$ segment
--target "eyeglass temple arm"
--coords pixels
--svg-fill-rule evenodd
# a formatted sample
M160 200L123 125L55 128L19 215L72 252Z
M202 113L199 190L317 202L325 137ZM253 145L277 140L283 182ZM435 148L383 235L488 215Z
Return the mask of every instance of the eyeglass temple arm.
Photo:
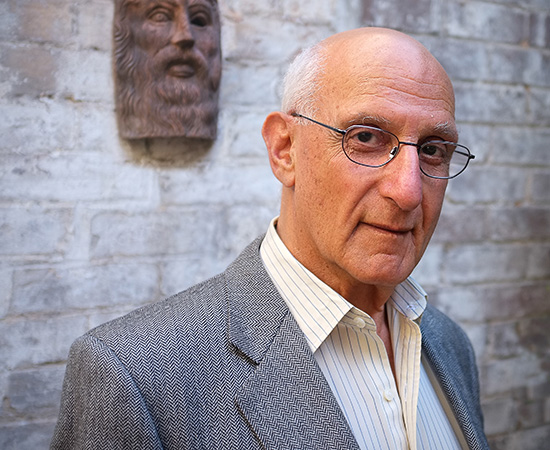
M305 116L297 113L290 114L294 117L302 118L317 124L326 128L344 135L346 134L346 131L327 125Z

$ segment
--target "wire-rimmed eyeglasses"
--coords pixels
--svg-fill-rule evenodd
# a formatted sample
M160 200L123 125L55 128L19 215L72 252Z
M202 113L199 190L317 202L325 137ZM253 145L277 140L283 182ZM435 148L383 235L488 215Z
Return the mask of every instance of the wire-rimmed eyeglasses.
M376 127L361 125L353 125L344 130L330 126L300 114L294 112L292 116L302 118L336 132L342 135L342 149L349 160L360 165L373 168L379 168L389 163L398 155L401 145L409 145L417 148L421 172L428 177L438 179L451 179L462 173L468 165L470 160L475 158L468 148L457 143L441 140L431 140L421 144L400 141L398 137L392 133Z

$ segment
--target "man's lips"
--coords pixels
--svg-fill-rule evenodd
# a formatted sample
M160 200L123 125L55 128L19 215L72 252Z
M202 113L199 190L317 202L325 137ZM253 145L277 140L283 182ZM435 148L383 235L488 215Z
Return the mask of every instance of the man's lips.
M386 225L382 224L370 223L362 222L362 224L381 232L397 235L405 235L413 231L413 227L405 226Z

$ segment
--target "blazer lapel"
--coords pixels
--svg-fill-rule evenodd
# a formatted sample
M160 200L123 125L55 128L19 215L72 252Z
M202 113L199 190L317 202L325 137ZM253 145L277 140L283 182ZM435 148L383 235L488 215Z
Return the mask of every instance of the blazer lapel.
M442 343L446 340L444 334L448 335L453 332L450 327L446 328L442 323L446 320L438 310L428 307L422 318L421 326L423 338L423 350L455 414L457 420L463 432L470 449L488 449L487 441L483 432L482 413L479 409L479 395L477 386L471 384L473 380L477 380L477 373L466 375L461 364L466 366L469 370L477 371L473 353L468 354L465 349L461 349L463 353L460 357L462 361L457 361L456 351L445 347Z
M235 400L241 412L258 438L266 449L300 449L333 450L337 449L360 450L330 388L317 364L304 336L263 267L258 251L260 239L247 248L226 273L229 308L229 340L256 365L256 370L243 384L237 394Z

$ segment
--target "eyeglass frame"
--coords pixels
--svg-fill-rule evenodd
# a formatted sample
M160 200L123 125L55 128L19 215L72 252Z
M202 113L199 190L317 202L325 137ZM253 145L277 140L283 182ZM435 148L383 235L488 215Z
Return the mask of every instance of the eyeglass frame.
M428 174L424 171L421 165L419 167L421 172L426 176L433 179L442 179L446 180L455 178L459 175L464 172L469 164L470 160L475 159L475 155L472 154L468 147L454 142L442 140L434 140L428 141L422 144L402 141L394 134L388 131L378 127L363 125L352 125L345 130L325 124L298 113L291 113L291 116L298 118L302 118L338 133L342 135L342 149L347 158L354 163L365 167L378 168L385 166L397 156L400 150L401 145L408 145L416 147L418 153L422 147L431 142L447 143L452 144L466 150L467 154L463 154L468 158L463 168L456 175L445 177L441 177ZM344 145L345 137L349 130L356 127L364 127L377 129L394 137L397 141L397 146L390 151L390 158L385 163L377 165L370 165L358 162L352 159L347 153Z

